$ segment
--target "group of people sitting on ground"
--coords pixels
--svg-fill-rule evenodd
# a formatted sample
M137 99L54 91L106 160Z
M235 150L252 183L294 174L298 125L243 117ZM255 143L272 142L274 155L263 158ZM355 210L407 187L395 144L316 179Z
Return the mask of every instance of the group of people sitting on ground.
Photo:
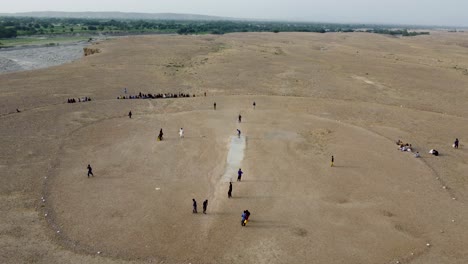
M155 94L147 93L149 94L144 94L140 92L138 95L128 95L118 96L117 99L151 99L170 98L181 98L192 97L196 97L196 95L194 93L191 97L190 94L178 93L179 94L169 93L161 93Z
M68 98L67 100L67 103L85 102L91 101L91 98L89 97L86 97L82 98L77 98L79 99L71 98L72 99Z
M411 144L407 143L406 144L404 143L399 139L396 143L398 145L398 149L401 151L406 151L411 152L413 151L412 146Z
M407 143L406 144L404 143L400 140L399 140L395 143L398 145L398 149L402 151L403 151L413 152L412 145ZM435 156L439 156L439 152L437 150L433 149L432 148L429 152L429 154L431 154ZM458 139L456 139L454 144L453 145L454 148L458 148L458 143L459 143ZM419 152L417 152L413 155L417 158L421 157L420 156Z
M413 152L413 148L411 144L407 143L405 143L399 139L396 143L398 145L398 149L403 152ZM415 152L414 155L414 157L418 158L420 157L420 153L419 152Z

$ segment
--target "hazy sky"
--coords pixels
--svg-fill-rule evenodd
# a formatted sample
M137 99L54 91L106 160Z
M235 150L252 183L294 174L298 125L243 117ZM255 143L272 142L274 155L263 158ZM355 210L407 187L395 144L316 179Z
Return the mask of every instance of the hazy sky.
M200 14L230 17L313 21L322 22L343 22L384 23L468 26L468 0L73 0L0 0L0 12L55 11L113 11L158 13L163 12Z

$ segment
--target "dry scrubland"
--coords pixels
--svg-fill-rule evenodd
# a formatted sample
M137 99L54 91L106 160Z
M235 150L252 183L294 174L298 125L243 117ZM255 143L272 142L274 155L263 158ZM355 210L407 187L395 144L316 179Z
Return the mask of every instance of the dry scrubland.
M467 263L468 259L468 162L468 119L468 34L432 32L433 35L402 39L370 34L230 34L222 36L152 36L124 38L95 44L102 52L65 65L40 70L0 75L1 150L0 163L0 263L376 263ZM228 183L223 179L229 140L239 126L248 139L243 163L244 181L233 185L233 199L227 200ZM206 91L208 97L156 100L115 100L126 86L130 92L186 92L199 95ZM394 141L398 139L411 143L423 154L421 159L398 151ZM191 214L191 198L196 198L200 205L205 198L209 199L208 215ZM248 227L240 227L240 214L245 208L253 212ZM95 101L66 105L66 98L91 96ZM85 167L90 162L97 177L87 179ZM156 142L157 131L162 127L167 140ZM456 136L463 146L457 150L450 148ZM426 153L433 147L442 155L436 158ZM331 154L336 156L336 168L328 167ZM180 141L177 133L183 126L187 137ZM236 124L237 113L243 114L243 124ZM130 109L135 114L132 120L125 115ZM211 110L215 100L219 110ZM250 108L255 99L258 109ZM12 113L18 106L23 112Z

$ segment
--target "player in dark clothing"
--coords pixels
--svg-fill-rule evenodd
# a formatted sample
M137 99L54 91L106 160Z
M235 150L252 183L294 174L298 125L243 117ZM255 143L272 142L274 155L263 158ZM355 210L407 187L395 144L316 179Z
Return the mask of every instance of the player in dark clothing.
M213 106L214 106L214 110L216 110L216 101Z
M239 113L238 120L238 122L241 123L242 117Z
M197 203L195 199L192 199L193 203L193 213L197 213Z
M232 198L232 182L229 183L228 198Z
M206 213L208 202L208 200L205 200L203 203L203 214L207 214Z
M128 114L128 115L131 120L132 116L132 114L131 110Z
M158 137L158 140L161 141L162 141L163 137L163 132L161 127Z
M334 165L334 156L331 156L331 167L335 166Z
M250 212L248 210L244 210L243 214L242 215L242 219L241 224L242 226L246 226L247 222L248 224L249 215L250 217Z
M454 148L457 148L458 150L459 142L458 138L457 137L454 143Z
M241 181L241 179L243 172L240 167L238 171L238 176L237 181Z
M253 108L254 110L256 106L256 102L254 100L253 104Z
M90 164L89 163L87 167L88 171L88 174L87 172L88 179L90 176L90 175L94 177L92 170L92 166L91 168Z

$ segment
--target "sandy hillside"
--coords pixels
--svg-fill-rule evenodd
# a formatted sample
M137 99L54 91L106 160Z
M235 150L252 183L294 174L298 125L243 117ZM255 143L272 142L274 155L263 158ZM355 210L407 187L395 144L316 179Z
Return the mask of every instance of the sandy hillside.
M466 263L468 259L468 179L468 151L465 146L468 128L468 34L435 32L428 36L397 38L372 34L247 33L218 36L150 36L115 39L94 45L102 52L71 63L45 69L0 75L0 169L0 263L388 263ZM187 93L197 95L191 98L118 100L126 86L130 94L147 93ZM236 150L231 142L245 146L241 165L244 175L240 183L229 169L231 153ZM423 156L417 160L411 153L397 151L396 139L409 143ZM241 212L247 208L252 214L247 227L240 226ZM66 104L67 98L92 97L92 102ZM199 214L192 214L192 197L198 201ZM91 163L95 177L86 177L86 166ZM231 177L233 182L233 198L226 197ZM209 200L207 215L201 213L202 201ZM458 150L450 147L457 136L462 144ZM427 153L432 147L442 153L438 158ZM164 141L155 141L160 128L164 130ZM242 131L242 141L236 141L236 128ZM178 129L185 128L185 138L179 138ZM335 155L335 167L330 167L330 156ZM239 114L243 116L241 124L236 121ZM131 109L133 118L126 117Z

